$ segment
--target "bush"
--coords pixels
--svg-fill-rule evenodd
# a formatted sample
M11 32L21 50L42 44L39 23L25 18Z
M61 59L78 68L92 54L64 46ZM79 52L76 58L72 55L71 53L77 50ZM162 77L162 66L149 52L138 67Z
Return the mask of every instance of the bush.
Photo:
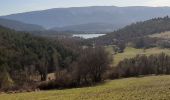
M37 87L42 90L56 89L56 83L53 79L52 81L44 82L43 82Z

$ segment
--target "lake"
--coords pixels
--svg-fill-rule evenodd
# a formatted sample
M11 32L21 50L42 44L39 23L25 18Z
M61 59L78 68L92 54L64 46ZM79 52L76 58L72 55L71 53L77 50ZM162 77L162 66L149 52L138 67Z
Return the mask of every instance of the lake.
M105 35L106 34L73 34L73 37L78 37L86 39L93 38Z

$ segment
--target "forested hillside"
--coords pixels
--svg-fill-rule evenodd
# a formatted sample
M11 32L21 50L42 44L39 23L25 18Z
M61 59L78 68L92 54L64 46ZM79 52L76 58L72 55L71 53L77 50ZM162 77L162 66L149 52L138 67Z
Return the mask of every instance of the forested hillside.
M142 22L138 22L127 26L119 30L108 34L104 36L102 36L93 40L94 41L98 44L112 44L116 41L122 41L126 42L140 37L144 37L149 35L158 33L168 31L170 31L170 19L167 15L167 17L161 18L153 18L153 19Z
M46 77L49 72L54 72L57 70L64 68L75 59L76 54L67 44L67 47L60 43L56 41L49 40L44 38L33 36L30 35L26 33L20 33L0 26L0 71L1 69L0 78L0 88L4 88L8 87L13 86L13 85L22 87L22 85L29 84L30 82L37 81L39 78L41 81L46 80Z

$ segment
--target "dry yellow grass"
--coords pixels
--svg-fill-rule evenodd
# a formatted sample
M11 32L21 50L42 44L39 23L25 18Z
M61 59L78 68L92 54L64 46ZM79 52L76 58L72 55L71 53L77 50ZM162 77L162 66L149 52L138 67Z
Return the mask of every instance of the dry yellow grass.
M138 54L143 54L148 56L149 55L154 54L158 54L163 52L169 55L170 55L170 49L163 49L155 47L156 48L142 49L138 49L130 47L127 47L124 51L123 53L118 53L112 56L114 57L114 63L113 61L114 65L116 65L122 60L126 58L130 58L134 57ZM106 51L107 51L111 54L113 54L113 51L113 50L111 46L107 46L109 47L106 47Z
M98 86L81 88L73 89L59 90L45 91L28 93L8 94L1 94L0 96L0 100L170 100L170 76L148 76L150 77L134 78L121 79L105 82L107 83Z
M157 38L166 39L170 39L170 31L166 31L168 32L156 33L158 34L149 35L149 37Z

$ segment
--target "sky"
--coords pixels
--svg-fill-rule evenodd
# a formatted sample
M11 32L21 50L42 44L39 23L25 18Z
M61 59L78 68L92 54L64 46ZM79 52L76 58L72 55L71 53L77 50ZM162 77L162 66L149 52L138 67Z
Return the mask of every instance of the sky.
M55 8L59 8L76 7L93 6L118 6L122 7L127 6L151 6L155 7L160 6L170 6L170 0L0 0L0 15L8 15L10 14L19 13L31 11L41 10Z

